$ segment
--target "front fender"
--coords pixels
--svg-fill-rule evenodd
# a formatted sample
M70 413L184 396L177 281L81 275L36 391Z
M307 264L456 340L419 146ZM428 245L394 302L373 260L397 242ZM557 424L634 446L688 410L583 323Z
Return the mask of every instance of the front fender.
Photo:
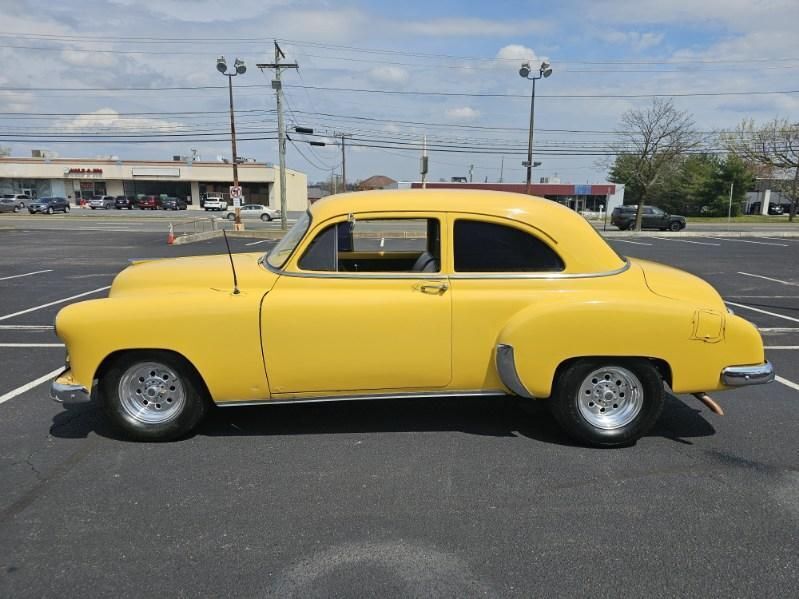
M227 291L204 290L199 292L114 297L76 303L61 309L56 320L56 333L66 343L73 379L90 391L100 366L107 356L118 351L140 349L162 349L176 352L191 362L203 378L213 399L267 399L270 395L261 351L259 313L261 293L242 293L235 295Z

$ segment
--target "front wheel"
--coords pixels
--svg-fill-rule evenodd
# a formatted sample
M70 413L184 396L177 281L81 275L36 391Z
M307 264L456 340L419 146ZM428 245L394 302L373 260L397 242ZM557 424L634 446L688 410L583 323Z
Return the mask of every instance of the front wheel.
M166 441L177 439L191 432L204 416L210 403L203 385L195 371L182 357L169 352L153 350L127 353L116 359L105 372L99 382L100 400L107 415L114 425L130 437L137 440Z
M561 371L556 381L553 395L549 400L552 413L558 422L570 436L580 442L599 447L613 447L633 444L651 429L662 411L665 395L663 382L659 372L649 360L634 358L593 358L574 361Z
M260 217L262 221L266 222L270 222L272 221L272 217L268 214L262 214Z
M669 226L670 231L675 232L676 232L680 231L682 227L681 226L679 222L672 222Z

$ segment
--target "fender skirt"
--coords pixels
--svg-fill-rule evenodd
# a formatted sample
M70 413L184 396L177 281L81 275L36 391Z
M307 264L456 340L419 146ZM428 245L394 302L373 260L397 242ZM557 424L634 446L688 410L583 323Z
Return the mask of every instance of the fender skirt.
M514 350L513 346L505 344L498 344L496 348L496 366L502 384L516 395L526 398L533 399L533 397L520 380L515 364Z

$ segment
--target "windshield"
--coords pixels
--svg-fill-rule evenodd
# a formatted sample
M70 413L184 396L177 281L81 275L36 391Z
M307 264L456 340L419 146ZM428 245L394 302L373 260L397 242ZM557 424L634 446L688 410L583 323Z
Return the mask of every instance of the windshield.
M266 259L269 265L275 268L282 268L288 258L304 236L308 229L310 224L310 215L306 211L297 221L294 225L274 248L266 255Z

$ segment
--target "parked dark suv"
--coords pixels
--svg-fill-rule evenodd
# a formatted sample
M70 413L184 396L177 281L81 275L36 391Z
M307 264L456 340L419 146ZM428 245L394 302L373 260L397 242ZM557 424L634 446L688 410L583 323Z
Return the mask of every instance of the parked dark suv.
M183 210L187 209L187 204L182 198L171 196L169 196L161 200L160 208L164 210Z
M146 209L155 210L159 208L161 203L159 196L151 195L147 195L141 197L136 200L136 206L142 210Z
M34 200L31 200L27 207L30 214L39 213L53 214L55 212L62 212L67 213L70 209L69 202L64 197L45 197Z
M644 206L643 210L641 226L642 229L653 229L679 231L686 227L686 219L682 216L669 214L657 207L651 206ZM616 226L622 230L626 230L630 229L634 226L637 209L637 205L627 205L614 208L611 217L611 224Z
M114 205L115 209L126 209L130 210L134 208L135 198L132 196L116 196Z

